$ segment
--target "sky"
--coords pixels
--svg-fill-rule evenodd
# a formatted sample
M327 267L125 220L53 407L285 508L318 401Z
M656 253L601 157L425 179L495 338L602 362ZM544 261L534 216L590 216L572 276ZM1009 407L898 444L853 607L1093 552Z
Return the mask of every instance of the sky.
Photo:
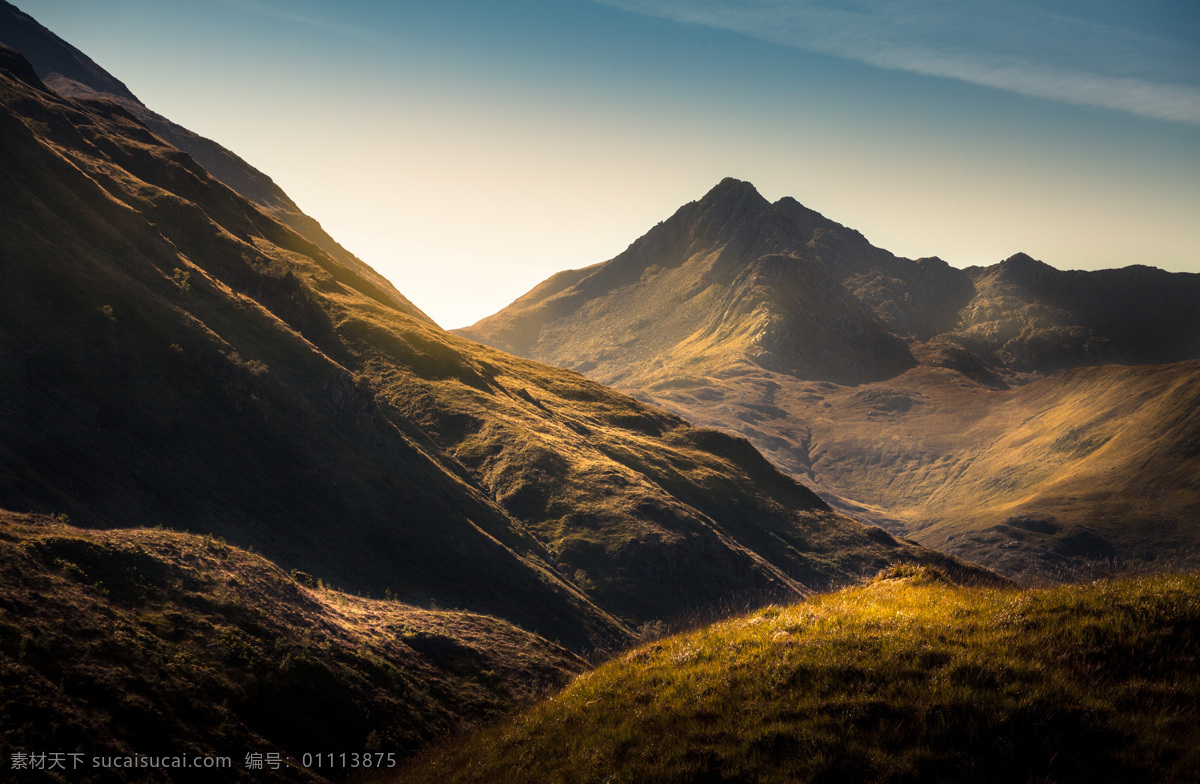
M605 261L726 176L749 180L771 201L790 196L902 257L938 256L958 267L991 264L1022 251L1062 269L1099 269L1136 263L1200 273L1200 3L1159 0L443 0L18 0L17 5L122 80L148 107L232 150L278 182L298 205L444 327L459 328L497 311L552 273Z

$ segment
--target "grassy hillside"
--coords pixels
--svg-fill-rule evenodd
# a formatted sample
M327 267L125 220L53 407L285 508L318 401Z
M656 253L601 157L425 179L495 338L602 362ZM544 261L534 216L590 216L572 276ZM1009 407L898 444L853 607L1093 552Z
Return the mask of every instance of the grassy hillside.
M1200 770L1200 575L1178 575L1032 590L956 586L936 569L900 567L885 571L868 584L658 641L577 678L564 692L512 718L437 751L393 782L825 782L1196 781Z
M246 752L277 753L298 763L303 753L385 751L405 755L429 740L521 704L583 669L584 663L563 648L495 618L460 611L425 609L393 601L363 598L327 589L305 573L290 575L262 558L215 539L161 530L83 530L49 518L1 512L0 517L0 754L6 771L15 752L84 752L87 756L192 754L233 756L234 765L227 779L263 780L265 773L244 770ZM67 780L142 780L146 771L80 771ZM323 780L330 771L306 771L293 766L269 778L289 780ZM44 780L31 773L21 780Z
M961 386L944 379L898 378L884 388L831 396L832 408L813 414L809 452L813 472L821 476L824 489L873 505L901 523L905 534L928 545L981 560L1008 574L1033 576L1087 560L1113 560L1140 563L1174 556L1200 546L1200 451L1200 361L1157 366L1107 366L1069 370L1012 390L992 391Z

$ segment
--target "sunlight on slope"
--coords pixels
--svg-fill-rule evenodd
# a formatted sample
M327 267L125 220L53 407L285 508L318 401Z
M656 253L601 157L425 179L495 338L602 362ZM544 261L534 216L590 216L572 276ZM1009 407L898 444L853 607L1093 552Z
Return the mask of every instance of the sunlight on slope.
M859 780L922 781L1107 780L1115 773L1124 780L1184 781L1200 774L1200 675L1194 666L1200 617L1200 576L1168 576L1044 590L969 588L956 585L934 568L896 567L862 586L757 613L644 646L581 677L559 695L493 728L431 753L400 781L658 782Z

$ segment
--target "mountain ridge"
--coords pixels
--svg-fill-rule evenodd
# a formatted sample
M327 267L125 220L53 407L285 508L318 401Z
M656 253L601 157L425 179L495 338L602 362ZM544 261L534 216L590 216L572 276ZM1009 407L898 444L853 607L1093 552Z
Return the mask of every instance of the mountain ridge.
M5 0L0 0L0 42L20 51L46 86L67 97L110 101L121 106L165 141L189 154L217 179L357 273L405 312L427 321L433 321L373 269L348 251L327 234L317 221L304 213L272 179L217 143L187 129L150 110L119 80L100 67L89 57Z

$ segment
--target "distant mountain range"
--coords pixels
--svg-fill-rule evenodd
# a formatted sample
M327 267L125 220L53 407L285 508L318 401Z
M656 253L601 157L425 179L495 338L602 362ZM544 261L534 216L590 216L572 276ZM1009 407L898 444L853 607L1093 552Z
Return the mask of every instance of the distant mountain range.
M1091 272L1063 272L1021 253L988 268L955 269L939 258L905 259L873 246L861 235L787 198L770 204L747 182L727 178L698 201L685 205L611 261L554 275L500 312L456 333L502 349L579 371L702 424L745 435L786 471L808 483L836 506L932 546L962 553L1014 575L1062 574L1081 561L1119 558L1150 559L1200 545L1200 364L1200 275L1139 266Z

